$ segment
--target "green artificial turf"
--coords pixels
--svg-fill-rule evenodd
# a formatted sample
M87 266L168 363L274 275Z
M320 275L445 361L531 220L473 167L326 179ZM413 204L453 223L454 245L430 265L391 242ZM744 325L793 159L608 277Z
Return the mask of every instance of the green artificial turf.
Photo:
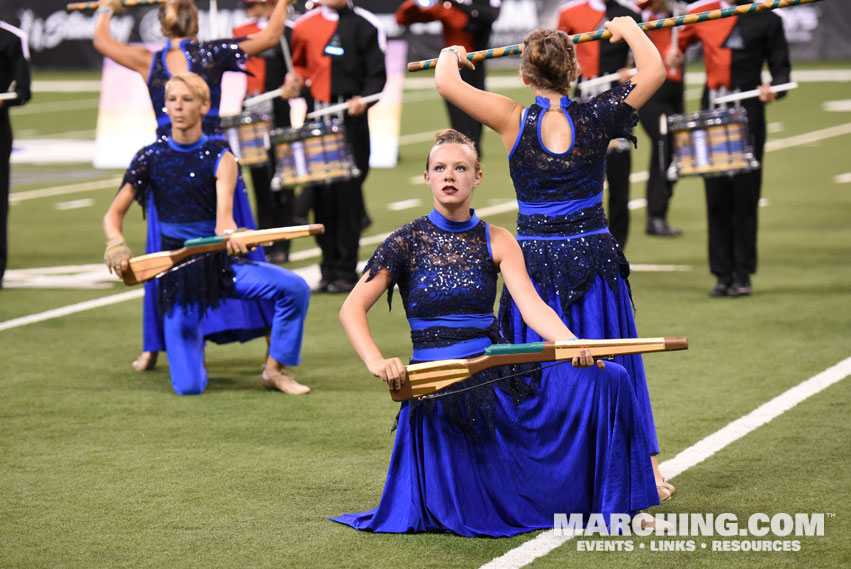
M207 347L210 386L201 397L176 397L171 390L166 362L144 374L129 367L141 347L141 301L137 299L0 332L0 567L477 567L535 537L534 533L507 539L469 539L446 535L372 535L330 522L328 516L374 508L379 502L393 441L392 427L397 407L356 357L336 319L343 296L315 295L311 300L301 366L294 373L314 391L301 398L263 391L259 381L265 342ZM834 182L834 177L851 172L851 134L767 152L759 235L759 265L751 298L713 299L706 294L714 281L707 268L704 190L699 178L678 182L668 219L685 232L678 240L645 236L645 209L635 209L626 255L633 264L679 265L688 270L634 273L631 279L640 336L688 336L690 350L644 358L664 461L787 390L851 355L851 184ZM574 539L535 562L531 567L845 567L851 563L848 404L851 386L847 380L831 386L673 479L679 493L655 511L667 513L735 513L742 519L753 513L827 513L824 537L802 538L799 553L711 552L711 538L695 538L695 552L654 552L649 544L662 538L633 538L635 552L580 552ZM100 263L104 252L100 220L117 188L107 188L21 201L10 209L10 269ZM371 170L365 193L373 223L364 236L384 234L431 209L428 188L411 180L421 175L429 142L402 144L397 168ZM851 113L825 112L823 102L849 98L847 83L806 83L769 108L770 142L851 122ZM106 289L3 289L0 293L0 322L128 291L118 283ZM13 166L13 193L118 177L122 173L76 164ZM96 107L59 116L53 112L11 115L19 138L93 135ZM514 199L502 142L490 131L484 136L484 181L473 199L478 210ZM374 335L385 354L408 358L411 344L399 298L390 312L383 298L369 314ZM402 135L430 132L446 126L445 108L437 96L416 90L403 108ZM143 251L144 222L137 207L127 216L126 233L133 251ZM33 103L95 100L97 93L62 94L36 93ZM639 128L640 146L633 154L633 172L646 170L648 141ZM420 197L419 208L391 212L386 203ZM514 229L514 211L487 217L490 222ZM89 198L91 206L57 211L56 203ZM528 92L509 88L503 93L528 103ZM311 239L293 241L296 252L316 247ZM632 184L632 198L644 197L644 183ZM361 247L362 260L372 253L373 245ZM299 268L317 262L312 258L292 265Z

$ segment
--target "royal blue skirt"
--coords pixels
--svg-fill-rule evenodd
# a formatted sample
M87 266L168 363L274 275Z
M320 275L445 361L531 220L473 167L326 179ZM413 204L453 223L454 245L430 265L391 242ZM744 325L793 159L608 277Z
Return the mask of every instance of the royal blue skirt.
M637 333L629 291L624 280L620 279L615 291L602 278L597 277L587 292L569 307L569 318L565 313L559 298L552 292L536 288L541 296L578 338L595 339L636 338ZM641 354L615 357L615 361L625 368L631 379L644 431L648 439L648 446L652 454L658 454L659 450L648 387ZM511 300L508 306L500 307L500 314L507 310L507 314L501 319L502 333L511 343L525 343L542 341L541 337L524 323L515 303Z
M360 530L396 533L419 532L449 532L463 536L508 536L539 529L553 528L554 514L593 514L632 513L659 503L648 449L629 376L622 366L608 363L605 369L575 369L568 363L544 369L536 394L517 404L510 394L496 390L492 408L470 430L457 427L440 403L429 408L409 402L403 403L383 495L376 509L330 518ZM495 389L491 384L476 389Z

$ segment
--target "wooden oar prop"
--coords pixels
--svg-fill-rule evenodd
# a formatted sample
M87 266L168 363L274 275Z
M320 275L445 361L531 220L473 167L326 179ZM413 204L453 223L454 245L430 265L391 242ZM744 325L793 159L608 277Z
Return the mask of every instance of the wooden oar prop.
M216 236L193 239L184 242L184 247L178 250L158 252L131 258L128 269L124 271L122 279L128 286L146 281L173 267L185 259L192 256L226 249L228 240L237 238L247 246L252 246L324 233L324 225L320 224L307 225L267 229L261 230L236 232L225 236Z
M66 11L85 11L96 10L98 7L98 1L89 1L87 2L81 2L71 3L66 5ZM123 0L122 4L126 7L145 6L161 4L165 3L167 0Z
M766 0L766 1L686 15L639 23L639 27L645 32L736 16L749 14L821 1L822 0ZM468 53L466 58L475 63L483 60L519 54L523 53L524 43ZM607 30L599 30L574 35L570 37L574 44L611 38L611 33ZM437 58L407 63L407 68L409 72L431 69L435 67L437 63Z
M571 361L583 349L588 349L593 357L598 358L629 354L681 350L688 349L687 337L660 337L652 338L597 340L588 340L582 339L574 341L529 343L525 344L495 344L487 348L483 355L470 359L454 359L406 365L408 379L398 391L390 390L393 401L402 401L425 396L464 380L486 369L502 365L535 363L561 361Z

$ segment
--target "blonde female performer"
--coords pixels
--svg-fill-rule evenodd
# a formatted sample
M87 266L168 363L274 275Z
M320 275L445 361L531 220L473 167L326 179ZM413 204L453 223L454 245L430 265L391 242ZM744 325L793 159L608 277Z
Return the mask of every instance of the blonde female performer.
M358 529L379 532L451 532L465 536L507 536L553 526L554 513L602 514L607 522L612 514L628 515L658 503L647 444L628 374L620 365L596 363L586 351L572 362L578 369L563 365L560 375L541 376L530 369L518 377L509 366L486 370L427 399L403 402L398 418L398 428L384 491L377 509L331 518ZM525 270L521 249L508 230L486 224L470 208L472 193L483 177L472 141L454 130L439 132L427 160L425 179L432 191L434 210L397 230L379 246L340 312L341 321L355 349L371 373L396 388L407 379L401 359L382 355L371 334L366 314L386 290L389 296L397 284L411 329L414 362L477 356L494 342L502 342L493 312L499 271L527 323L549 340L570 340L574 335L536 293Z

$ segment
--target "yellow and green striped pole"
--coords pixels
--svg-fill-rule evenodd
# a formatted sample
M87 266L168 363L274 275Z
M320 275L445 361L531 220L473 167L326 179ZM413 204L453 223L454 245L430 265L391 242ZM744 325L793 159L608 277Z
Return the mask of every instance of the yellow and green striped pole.
M96 10L98 7L98 1L89 1L87 2L81 2L71 3L66 5L66 11L81 11ZM166 0L123 0L122 4L126 7L143 6L161 4L166 2Z
M767 0L765 1L708 11L695 14L689 14L652 21L640 23L639 27L645 32L736 16L749 14L821 1L822 0ZM468 53L466 58L475 63L483 60L506 56L519 54L523 53L524 43ZM611 38L611 34L607 29L573 35L571 39L574 44ZM411 72L435 68L437 62L437 58L419 61L410 62L406 68Z

